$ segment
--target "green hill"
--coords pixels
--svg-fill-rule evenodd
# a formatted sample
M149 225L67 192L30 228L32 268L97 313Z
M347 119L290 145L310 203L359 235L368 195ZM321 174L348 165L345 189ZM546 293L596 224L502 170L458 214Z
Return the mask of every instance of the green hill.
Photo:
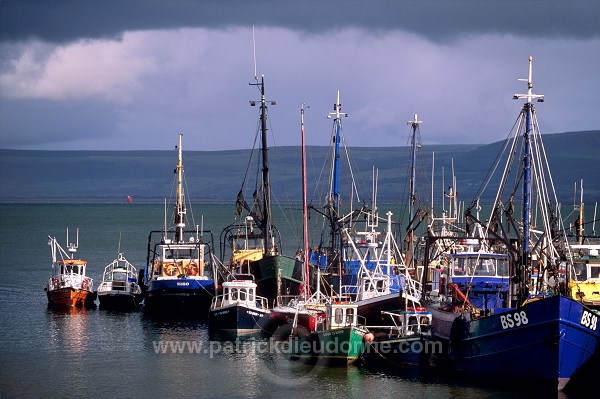
M170 196L173 189L173 171L176 164L176 153L172 151L29 151L0 149L0 201L80 200L123 201L129 194L137 201L157 201ZM431 197L431 180L432 158L435 153L434 191L441 196L443 185L449 186L453 165L460 199L468 203L478 191L503 143L499 142L486 145L440 145L424 146L420 149L417 167L417 193L426 198ZM544 135L544 143L560 200L572 204L574 183L584 178L586 199L593 204L600 196L600 175L597 171L600 158L600 130ZM249 162L250 150L229 151L184 151L185 176L189 196L195 201L234 202L242 184ZM406 147L389 147L383 148L355 147L342 157L351 159L353 176L358 183L355 192L367 199L371 197L373 167L377 170L378 202L404 203L408 190L410 149ZM272 185L276 200L299 202L301 198L301 152L299 147L275 147L269 149ZM307 147L308 200L319 201L324 192L316 183L324 178L329 166L324 165L329 149L325 147ZM349 198L349 187L346 181L341 181L342 198ZM253 192L254 182L248 181L249 196ZM258 170L254 167L250 178Z

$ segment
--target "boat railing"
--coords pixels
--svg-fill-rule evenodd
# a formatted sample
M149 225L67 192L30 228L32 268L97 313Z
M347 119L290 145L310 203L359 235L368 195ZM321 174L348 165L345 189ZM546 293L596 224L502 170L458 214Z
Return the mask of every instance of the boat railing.
M84 276L77 274L61 274L50 277L48 285L50 290L62 288L66 288L83 289L91 291L93 290L93 279L89 277Z
M274 303L274 307L283 306L296 307L300 300L301 300L300 296L296 295L281 295L276 297Z
M254 300L248 299L233 299L227 294L222 294L212 298L210 309L214 309L226 306L235 305L244 305L252 308L261 309L269 309L269 302L267 298L260 296L255 295Z
M356 298L358 291L358 286L356 285L342 285L340 288L340 292L339 296L340 300L349 301L353 300Z
M140 286L135 282L131 282L127 283L123 282L123 284L115 284L119 282L105 282L107 281L101 283L97 289L98 293L112 291L120 291L135 294L140 294L141 290Z

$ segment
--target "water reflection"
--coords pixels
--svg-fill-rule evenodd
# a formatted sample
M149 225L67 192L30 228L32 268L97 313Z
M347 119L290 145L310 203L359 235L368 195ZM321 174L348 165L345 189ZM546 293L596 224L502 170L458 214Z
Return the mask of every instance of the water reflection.
M89 337L89 321L88 319L90 311L84 308L76 307L53 308L49 307L48 312L50 341L51 349L58 352L64 352L76 354L82 354L86 352L88 348Z

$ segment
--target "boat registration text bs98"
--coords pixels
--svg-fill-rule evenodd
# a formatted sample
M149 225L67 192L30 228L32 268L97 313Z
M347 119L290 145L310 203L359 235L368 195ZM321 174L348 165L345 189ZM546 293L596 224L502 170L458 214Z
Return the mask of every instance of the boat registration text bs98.
M510 328L517 327L528 324L528 318L526 312L523 310L512 313L504 314L500 316L501 325L503 330Z

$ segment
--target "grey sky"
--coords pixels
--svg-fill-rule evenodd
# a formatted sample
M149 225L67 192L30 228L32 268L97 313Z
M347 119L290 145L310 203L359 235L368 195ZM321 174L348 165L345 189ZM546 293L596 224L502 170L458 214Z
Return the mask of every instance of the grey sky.
M274 145L299 145L299 106L304 102L312 107L306 112L306 131L308 144L327 145L332 121L326 119L339 89L345 113L344 130L349 146L395 146L407 144L408 132L406 121L419 114L423 143L487 143L505 138L522 105L511 97L527 88L516 79L527 77L527 56L533 55L534 92L546 95L546 102L537 106L540 127L544 133L600 129L600 2L583 0L567 1L449 1L350 1L229 1L88 0L64 1L1 0L0 5L0 148L37 149L169 149L184 132L184 149L213 150L248 148L253 145L258 109L249 106L249 100L259 99L257 90L249 84L254 77L252 28L255 24L257 73L265 76L267 97L278 102L269 109Z

